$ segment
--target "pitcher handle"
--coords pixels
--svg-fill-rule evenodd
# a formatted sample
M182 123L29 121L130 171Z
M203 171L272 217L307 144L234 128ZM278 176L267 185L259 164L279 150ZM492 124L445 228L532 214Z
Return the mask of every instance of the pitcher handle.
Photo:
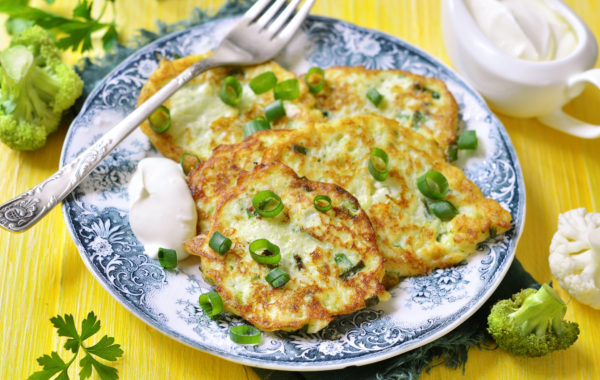
M568 134L581 138L592 139L600 137L600 125L594 125L582 121L565 113L562 109L558 109L553 113L538 117L538 120L544 124ZM586 83L594 84L600 90L600 69L592 69L574 76L569 79L568 88L569 95L573 97L580 93Z

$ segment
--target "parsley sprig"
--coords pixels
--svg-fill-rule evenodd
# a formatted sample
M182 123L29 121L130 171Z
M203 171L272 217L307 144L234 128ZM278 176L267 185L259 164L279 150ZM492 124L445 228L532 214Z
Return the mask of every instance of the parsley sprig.
M86 354L79 362L81 368L79 374L80 380L90 378L93 368L101 380L118 380L118 373L116 369L100 362L94 356L110 361L115 361L124 354L119 344L114 344L114 338L105 335L95 344L91 346L84 346L84 341L89 338L100 330L101 325L94 313L90 312L81 323L81 333L78 332L72 315L57 316L49 319L57 330L58 335L67 338L64 348L73 352L73 356L67 363L55 352L41 356L36 360L43 369L31 375L27 380L47 380L58 374L55 380L69 380L68 369L77 357L80 349Z
M11 34L15 34L35 23L56 35L57 39L56 45L61 49L84 52L92 49L92 34L98 31L104 30L102 37L103 50L110 50L115 46L118 40L115 19L108 23L100 21L110 3L112 7L114 16L114 0L105 0L100 12L95 18L92 14L94 0L80 0L72 12L72 18L65 17L27 5L27 1L0 2L0 13L8 14L7 29ZM54 2L46 0L49 5Z

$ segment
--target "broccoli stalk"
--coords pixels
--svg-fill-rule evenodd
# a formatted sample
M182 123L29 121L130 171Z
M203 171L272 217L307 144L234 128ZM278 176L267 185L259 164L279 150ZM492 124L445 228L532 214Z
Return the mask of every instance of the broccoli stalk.
M0 52L0 140L13 149L22 150L33 150L45 145L47 135L57 130L63 111L71 107L81 93L83 83L74 70L62 62L58 50L44 29L34 26L13 39L10 48Z
M500 301L494 305L488 317L488 331L500 347L513 354L521 356L542 356L556 350L565 349L572 345L577 339L579 334L579 328L577 323L565 321L564 317L566 313L567 306L553 289L544 283L539 290L531 289L525 289L513 295L511 299Z

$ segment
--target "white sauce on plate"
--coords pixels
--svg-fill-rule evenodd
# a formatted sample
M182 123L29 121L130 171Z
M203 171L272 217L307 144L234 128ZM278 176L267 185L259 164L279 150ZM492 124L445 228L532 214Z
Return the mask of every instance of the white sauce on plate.
M129 184L129 190L130 207L129 218L131 227L135 235L145 247L145 253L153 259L157 258L159 248L175 249L179 260L186 258L188 254L183 247L183 242L196 234L197 213L194 201L187 185L183 171L178 164L169 159L154 157L141 160Z
M559 13L549 6L546 0L466 0L467 5L475 21L486 36L496 45L506 53L521 59L533 61L549 61L564 58L574 51L578 42L577 36L570 24Z

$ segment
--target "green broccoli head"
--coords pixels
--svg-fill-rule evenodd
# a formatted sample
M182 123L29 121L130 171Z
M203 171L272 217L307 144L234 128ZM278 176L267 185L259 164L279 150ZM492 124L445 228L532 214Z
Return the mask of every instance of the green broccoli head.
M577 339L579 334L579 328L577 323L565 321L566 305L554 290L544 283L539 290L531 289L525 289L513 295L511 299L500 301L494 305L488 317L488 331L500 347L514 355L535 357L544 355L556 350L565 349L572 345Z
M45 145L47 135L57 130L63 111L71 107L81 94L83 83L74 70L60 60L60 54L46 30L34 25L13 39L9 48L0 53L0 140L13 149L22 150L33 150Z

